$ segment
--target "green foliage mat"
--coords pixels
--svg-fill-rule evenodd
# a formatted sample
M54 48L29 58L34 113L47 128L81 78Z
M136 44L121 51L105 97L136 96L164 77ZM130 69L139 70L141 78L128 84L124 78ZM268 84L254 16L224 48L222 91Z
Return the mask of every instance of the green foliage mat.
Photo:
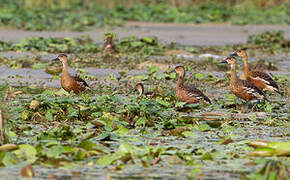
M6 26L29 30L63 30L82 31L92 27L103 27L104 25L117 26L124 24L124 21L139 21L162 22L187 23L199 24L200 23L221 23L225 22L233 24L290 24L289 15L290 17L290 11L286 4L277 5L270 8L263 8L255 6L240 6L239 4L230 6L226 6L221 4L207 3L197 6L186 6L176 7L166 3L156 4L150 4L136 3L131 7L119 5L111 9L106 8L95 5L90 8L86 8L77 4L75 7L59 8L61 7L35 8L29 8L20 3L6 3L0 0L0 26Z

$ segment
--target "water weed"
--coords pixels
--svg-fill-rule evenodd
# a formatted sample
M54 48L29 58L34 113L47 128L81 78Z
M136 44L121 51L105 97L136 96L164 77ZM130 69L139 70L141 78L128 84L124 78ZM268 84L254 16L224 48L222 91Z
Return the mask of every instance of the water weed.
M82 31L92 27L115 26L119 26L123 24L127 21L142 21L188 23L200 24L201 23L221 23L225 22L233 24L289 24L289 8L287 8L287 3L278 4L269 8L265 8L256 4L244 5L240 2L230 6L220 3L207 2L194 5L175 6L166 2L162 3L148 3L140 2L135 3L131 6L125 3L110 8L107 6L101 6L96 2L89 3L77 2L68 4L67 1L61 1L58 3L55 1L49 1L51 5L44 6L47 3L42 3L37 6L32 6L22 1L12 3L8 3L4 0L0 0L0 25L29 30L65 30Z
M0 106L5 124L5 133L9 141L1 141L0 152L0 165L12 175L22 173L23 177L32 176L35 169L35 178L72 178L79 177L92 178L117 177L132 178L132 174L139 178L167 178L171 176L185 178L230 178L234 179L245 178L254 179L258 177L284 177L288 154L289 120L289 103L276 94L269 95L270 102L251 102L249 112L243 113L243 102L228 91L229 76L224 72L229 68L218 64L218 59L213 57L199 58L200 53L209 52L222 57L237 48L228 46L220 47L178 47L166 45L154 37L139 37L116 38L115 45L116 51L105 52L105 46L97 43L85 36L77 39L65 38L36 38L26 39L20 42L1 42L0 48L7 50L40 53L33 58L27 56L16 58L0 57L0 64L6 66L0 80L0 101L5 100ZM46 53L70 52L70 64L91 87L79 96L59 88L60 62L51 63L50 58L56 55ZM186 81L199 87L212 101L211 105L195 104L188 104L177 99L175 93L176 73L169 73L177 64L182 64L187 71ZM264 51L267 44L263 43L250 51L251 57L262 54L274 56L272 51ZM289 85L289 77L285 74L275 75L275 79L284 92ZM134 91L136 84L142 82L146 90L154 92L154 96L141 95ZM43 85L32 78L27 78L30 71L37 72L37 79L45 78L46 83L58 82L50 86ZM265 57L266 69L279 70L282 66L275 62L271 66ZM267 140L265 147L250 147L249 143L258 142ZM6 70L25 73L6 77ZM260 162L256 155L261 152L269 156ZM237 45L237 47L254 47L258 44L252 43ZM145 67L137 66L145 61L155 63ZM289 50L281 46L277 47L284 53ZM189 58L180 52L190 54ZM274 44L280 44L273 39ZM264 165L265 167L255 172Z

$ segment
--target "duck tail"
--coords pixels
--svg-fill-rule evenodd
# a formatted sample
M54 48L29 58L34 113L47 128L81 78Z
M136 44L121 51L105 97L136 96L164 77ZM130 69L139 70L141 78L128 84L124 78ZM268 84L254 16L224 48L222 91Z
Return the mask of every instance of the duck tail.
M204 96L205 103L206 101L208 104L212 104L211 103L210 99L206 96Z

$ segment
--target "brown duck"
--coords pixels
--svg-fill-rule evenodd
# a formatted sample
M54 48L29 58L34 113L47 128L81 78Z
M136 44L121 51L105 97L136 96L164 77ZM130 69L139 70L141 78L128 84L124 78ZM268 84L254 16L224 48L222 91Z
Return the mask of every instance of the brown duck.
M104 45L104 49L105 53L113 53L117 52L116 46L114 42L114 38L113 34L109 33L104 35L106 35L106 38L103 40L105 41Z
M69 92L73 91L75 94L79 94L83 91L88 87L89 87L87 83L82 79L79 77L75 76L71 76L68 72L68 62L67 55L63 54L59 54L57 58L53 59L53 60L57 61L58 60L62 62L63 66L62 71L61 82L61 86L65 91Z
M267 91L276 92L280 94L282 96L283 94L281 93L277 84L271 77L271 76L264 72L263 71L251 70L248 63L246 50L244 49L240 50L239 50L231 54L231 56L238 56L242 58L244 65L244 74L247 80L254 84L257 87L262 91Z
M144 89L144 85L141 83L137 83L139 84L136 84L135 88L139 93L139 95L144 95L148 97L153 97L154 96L154 92L145 92Z
M242 80L237 77L236 68L236 59L233 57L228 57L221 61L221 63L226 63L231 65L231 70L230 85L230 89L233 94L247 102L254 99L262 99L267 100L265 94L260 90L254 84L247 80Z
M202 92L192 85L190 86L186 86L184 85L185 69L183 66L176 66L174 70L171 72L176 72L178 75L178 80L176 86L176 94L180 101L186 102L189 103L197 103L201 101L202 100L204 100L204 102L210 104L211 102L209 98L202 93Z

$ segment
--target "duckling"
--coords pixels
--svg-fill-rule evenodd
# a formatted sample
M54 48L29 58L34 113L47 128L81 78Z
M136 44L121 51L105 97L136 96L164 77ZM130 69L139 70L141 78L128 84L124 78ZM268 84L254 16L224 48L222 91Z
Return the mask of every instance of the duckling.
M239 50L231 54L231 56L238 56L242 58L243 59L244 67L244 74L247 80L254 84L254 85L262 91L278 92L282 97L284 93L280 92L279 87L275 81L271 78L271 76L266 73L262 71L255 70L251 70L248 63L246 50L244 49L240 50Z
M200 102L203 99L205 103L210 104L211 102L209 98L202 93L202 92L192 85L190 86L184 86L183 83L184 83L185 69L183 66L176 66L174 70L171 72L176 72L178 75L178 80L176 86L176 94L180 101L181 101L189 103L196 103Z
M153 97L154 96L154 92L148 92L144 93L144 85L142 83L138 83L137 85L136 83L135 89L138 91L140 96L144 94L145 96L149 97Z
M62 71L61 82L61 86L64 90L68 92L73 91L74 93L79 95L79 94L87 88L89 87L87 83L82 79L79 77L75 76L71 76L68 72L68 62L67 55L63 54L59 54L57 58L53 59L53 60L57 61L61 61L63 65Z
M236 61L235 57L228 57L219 63L226 63L231 65L231 70L230 85L230 89L233 94L240 98L244 100L248 103L248 101L255 99L261 100L260 99L266 100L268 101L265 94L251 82L247 80L242 80L238 78L236 71Z

